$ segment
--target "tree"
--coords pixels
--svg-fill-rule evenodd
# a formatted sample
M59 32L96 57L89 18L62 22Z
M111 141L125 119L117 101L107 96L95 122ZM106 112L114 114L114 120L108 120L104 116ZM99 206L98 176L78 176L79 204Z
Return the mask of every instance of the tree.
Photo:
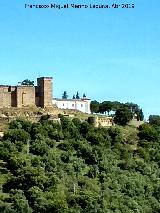
M46 155L49 149L49 147L44 140L35 140L35 142L31 145L30 150L31 153L35 155L38 155L43 156L45 153Z
M125 106L129 107L127 108L131 110L130 111L134 114L138 111L139 111L139 106L137 104L130 102L132 103L127 102L126 104L125 102Z
M113 108L113 103L110 101L105 101L101 103L99 109L99 111L103 113L104 111L106 113L107 110L108 116L110 112Z
M80 130L80 132L82 135L86 135L88 132L90 127L88 122L82 122L81 125Z
M158 139L158 134L155 128L152 126L148 124L141 124L143 125L139 126L139 133L138 135L141 140L153 141L157 141Z
M62 95L62 99L67 99L68 98L67 91L64 91Z
M103 104L101 103L99 104L99 108L98 112L102 114L104 114L105 113L105 109Z
M23 118L19 118L15 120L14 120L9 123L9 129L22 129L29 133L31 132L32 124L30 121L22 119Z
M79 131L81 124L81 120L78 118L73 118L72 121Z
M10 140L12 142L21 141L21 142L26 144L29 139L30 141L30 134L23 129L10 129L6 134L5 132L3 139L6 140Z
M117 109L115 114L114 121L115 123L123 126L127 124L133 117L132 113L131 112L128 108L119 108L121 109Z
M150 115L149 118L149 123L152 125L160 126L160 116L158 115Z
M28 85L34 86L34 81L28 80L30 79L26 79L22 81L21 84L21 85L25 85L30 86Z
M90 108L91 112L94 113L98 113L99 111L99 104L100 106L99 101L98 103L95 99L94 101L91 101Z
M138 109L140 110L136 111L137 117L138 122L139 121L143 121L144 119L144 115L142 109Z
M76 99L80 99L80 97L78 92L77 90Z
M32 209L29 207L28 200L27 202L25 195L24 197L24 192L20 190L11 190L10 195L10 200L13 205L13 209L17 211L15 212L22 213L32 213Z
M83 98L86 98L85 92L83 95Z
M142 109L140 109L140 108L137 104L130 102L132 103L127 102L126 104L125 102L125 106L132 112L133 116L136 115L137 116L137 120L139 121L143 121L144 117Z
M64 134L66 138L72 138L76 139L80 137L78 129L76 127L73 122L69 119L63 116L61 116L60 120L61 122L63 133Z
M117 101L113 101L112 104L112 110L115 111L120 108L121 108L122 105L123 104Z

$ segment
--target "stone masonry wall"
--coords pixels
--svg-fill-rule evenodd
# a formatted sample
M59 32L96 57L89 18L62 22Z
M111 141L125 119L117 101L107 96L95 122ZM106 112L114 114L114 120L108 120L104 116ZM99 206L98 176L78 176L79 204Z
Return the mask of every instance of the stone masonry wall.
M52 105L52 77L43 77L37 79L37 86L25 85L12 86L4 85L0 85L0 108L7 107L12 107L35 106L44 108L45 107L51 107Z
M43 78L38 78L37 81L38 92L39 98L39 106L42 107L47 107L52 106L52 78L50 77L41 77Z
M11 92L9 92L9 86L0 86L0 107L11 107Z
M35 87L33 86L17 86L16 89L17 106L17 107L30 106L35 106Z

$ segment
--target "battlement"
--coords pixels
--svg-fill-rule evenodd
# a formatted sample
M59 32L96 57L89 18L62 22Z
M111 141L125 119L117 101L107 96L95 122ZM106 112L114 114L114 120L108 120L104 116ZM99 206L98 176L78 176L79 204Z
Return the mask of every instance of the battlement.
M38 80L36 81L40 80L44 80L47 79L52 80L54 78L50 77L40 77L36 79Z

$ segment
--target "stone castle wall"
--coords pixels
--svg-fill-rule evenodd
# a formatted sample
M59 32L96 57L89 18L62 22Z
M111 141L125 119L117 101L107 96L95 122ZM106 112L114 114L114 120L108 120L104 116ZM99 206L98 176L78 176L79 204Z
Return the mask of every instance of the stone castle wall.
M9 89L9 86L2 86L4 85L0 86L0 106L5 107L11 107L11 93Z
M18 107L33 106L44 107L48 107L52 106L52 78L50 77L43 77L37 79L37 86L24 85L12 86L4 85L0 85L0 106L1 108L6 107Z
M17 100L17 107L30 106L35 106L35 87L33 86L17 86L16 90L17 98L16 96Z
M96 116L94 120L94 123L95 127L106 127L113 126L114 125L113 120L113 118L111 117L100 117Z

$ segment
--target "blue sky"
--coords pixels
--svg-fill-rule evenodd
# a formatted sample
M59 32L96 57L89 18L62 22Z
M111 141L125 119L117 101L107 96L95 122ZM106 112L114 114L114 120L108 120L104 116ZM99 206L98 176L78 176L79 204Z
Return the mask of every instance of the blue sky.
M135 4L135 9L70 9L25 9L24 4L49 4L53 3L104 4L123 3L124 1L109 0L104 1L80 0L64 0L60 1L44 0L25 0L4 0L0 4L0 84L14 84L27 78L35 81L38 76L52 76L54 79L54 97L60 97L65 89L70 97L78 90L81 96L84 93L93 100L103 101L106 100L136 103L142 107L146 118L151 114L160 114L160 23L160 1L156 0L152 1L140 0L125 1L125 3Z

